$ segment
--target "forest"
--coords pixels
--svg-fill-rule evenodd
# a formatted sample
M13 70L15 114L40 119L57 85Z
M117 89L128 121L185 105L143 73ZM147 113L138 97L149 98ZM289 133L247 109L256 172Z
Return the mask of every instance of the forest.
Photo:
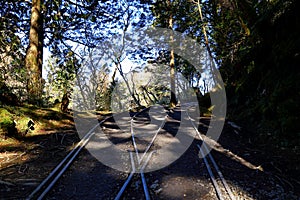
M193 1L115 2L82 1L77 3L72 1L37 1L10 1L1 3L1 76L0 80L1 90L1 115L5 115L5 105L17 106L27 104L43 107L53 106L57 102L69 102L76 75L80 73L80 69L84 61L84 56L91 52L97 44L103 44L113 36L122 34L128 29L150 26L168 28L185 34L202 44L209 55L217 65L221 73L226 89L228 104L228 118L238 121L252 133L247 137L260 138L270 138L274 144L285 147L296 147L299 143L299 83L299 71L297 67L299 59L299 15L297 11L299 5L297 1L212 1L204 1L199 9L199 2ZM108 110L111 92L118 79L126 78L121 65L116 66L103 65L99 71L98 84L100 89L97 93L97 109ZM205 93L210 82L200 77L200 73L186 63L177 61L173 68L188 81ZM154 85L151 89L142 84L138 91L131 91L134 103L139 105L143 95L148 95L144 104L148 104L161 100L162 95L168 88L159 88ZM169 52L161 52L161 62L168 64L170 56ZM62 111L66 111L68 105L61 105ZM125 56L118 58L113 58L116 63ZM147 56L155 60L159 60L159 57ZM140 56L145 58L146 53L140 52ZM116 77L116 72L120 72L120 78ZM2 126L7 122L3 117ZM205 84L199 84L200 78ZM133 73L139 69L131 69Z
M88 110L101 114L129 110L136 110L158 104L172 108L193 96L199 103L201 116L210 116L214 107L210 99L210 93L218 93L218 80L212 69L219 71L226 93L226 121L232 121L242 128L240 138L262 151L288 152L295 157L299 156L300 134L300 83L300 72L299 68L300 58L300 1L296 0L136 0L128 1L92 0L10 0L0 1L0 152L8 151L11 144L24 142L28 136L45 129L49 126L55 130L64 127L64 120L72 117L73 109ZM176 34L180 33L184 37L188 37L201 46L198 52L194 46L188 57L199 57L199 66L195 66L188 60L177 53L172 46L168 48L163 44L151 43L153 35L160 34L159 30L172 31L171 35L163 35L173 44L177 42ZM146 28L157 28L154 32L146 32ZM295 170L299 172L298 164Z

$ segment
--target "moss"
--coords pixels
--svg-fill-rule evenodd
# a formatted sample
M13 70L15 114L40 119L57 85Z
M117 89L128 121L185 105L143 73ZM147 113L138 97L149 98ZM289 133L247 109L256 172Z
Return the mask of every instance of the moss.
M30 105L25 105L20 106L4 106L0 107L0 136L3 135L0 138L7 140L10 138L19 139L26 137L29 137L33 135L39 134L43 134L47 130L56 129L60 129L73 126L73 116L60 112L55 111L51 108L42 108ZM33 129L28 130L28 123L31 119L35 124ZM0 140L0 145L2 143Z
M19 117L16 121L17 121L16 129L17 127L18 132L23 133L21 134L25 133L26 129L27 131L28 125L28 121L32 118L30 118L26 116L21 116L23 117Z
M4 108L0 108L0 135L9 135L15 132L15 125L14 121L13 116L9 111Z

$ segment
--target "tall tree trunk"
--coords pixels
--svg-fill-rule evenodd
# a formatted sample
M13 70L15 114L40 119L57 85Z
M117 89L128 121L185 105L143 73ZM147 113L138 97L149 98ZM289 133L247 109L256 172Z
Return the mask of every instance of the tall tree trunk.
M174 51L172 48L171 52L170 65L170 80L171 92L170 107L175 107L177 103L176 97L175 80L175 66L174 62L175 63Z
M111 82L113 86L114 87L116 83L115 81L115 77L118 69L117 64L114 70L112 78L112 82Z
M28 99L29 103L37 105L39 104L41 99L42 93L42 73L43 51L43 18L41 10L42 0L32 0L31 19L30 29L29 36L29 45L26 53L25 64L28 74L27 85Z
M176 99L175 82L175 59L173 47L171 47L170 58L170 86L171 92L170 96L171 96L170 102L170 106L171 108L175 107L177 103ZM173 30L173 19L172 12L170 12L169 21L169 29ZM174 40L173 35L171 35L170 40L172 46ZM169 0L168 2L171 7L171 3Z
M69 95L69 93L66 88L64 88L64 92L61 102L61 111L66 113L68 111L68 107L70 102Z

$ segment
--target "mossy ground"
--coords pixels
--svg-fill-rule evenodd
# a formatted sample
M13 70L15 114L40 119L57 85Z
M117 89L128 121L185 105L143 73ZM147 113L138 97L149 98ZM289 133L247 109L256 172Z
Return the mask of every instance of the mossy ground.
M10 149L21 144L24 139L40 135L48 134L49 132L64 129L64 130L69 129L74 127L73 118L70 114L66 114L61 112L55 108L41 108L30 105L26 105L22 106L4 106L0 107L0 151L2 152ZM34 130L28 128L28 123L31 119L34 123Z

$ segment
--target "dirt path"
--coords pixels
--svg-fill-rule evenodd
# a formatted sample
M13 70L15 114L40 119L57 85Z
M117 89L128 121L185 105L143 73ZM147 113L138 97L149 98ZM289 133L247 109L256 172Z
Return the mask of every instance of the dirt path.
M246 145L230 126L225 126L224 130L218 143L223 150L219 151L213 150L212 154L215 158L230 187L235 195L240 199L300 199L300 198L293 193L293 187L289 186L289 179L285 180L282 175L278 175L270 168L265 164L270 162L262 152L254 150L250 144ZM36 143L40 144L43 140L42 147L38 145L32 150L21 156L19 160L11 165L0 170L0 199L24 199L37 185L58 163L69 150L73 142L78 141L78 137L70 131L68 136L64 136L65 143L61 144L62 134L41 139ZM203 162L203 160L198 158L198 150L196 145L201 143L200 139L196 139L184 154L180 158L170 165L162 169L145 174L149 189L150 194L153 199L217 199L215 192ZM46 199L113 199L129 174L109 168L104 165L91 155L89 151L85 150L80 153L78 158L58 182L51 192L47 195ZM124 195L124 199L144 199L143 191L140 178L137 175L132 181L128 189ZM242 162L238 162L232 156L228 156L228 151L232 152L232 154L240 157L254 166L262 165L265 171L250 168ZM174 127L170 128L167 123L164 128L164 131L174 135ZM171 117L177 120L179 112L175 113ZM25 155L33 158L22 162ZM201 126L200 130L205 132L206 126ZM204 119L203 124L210 123Z

